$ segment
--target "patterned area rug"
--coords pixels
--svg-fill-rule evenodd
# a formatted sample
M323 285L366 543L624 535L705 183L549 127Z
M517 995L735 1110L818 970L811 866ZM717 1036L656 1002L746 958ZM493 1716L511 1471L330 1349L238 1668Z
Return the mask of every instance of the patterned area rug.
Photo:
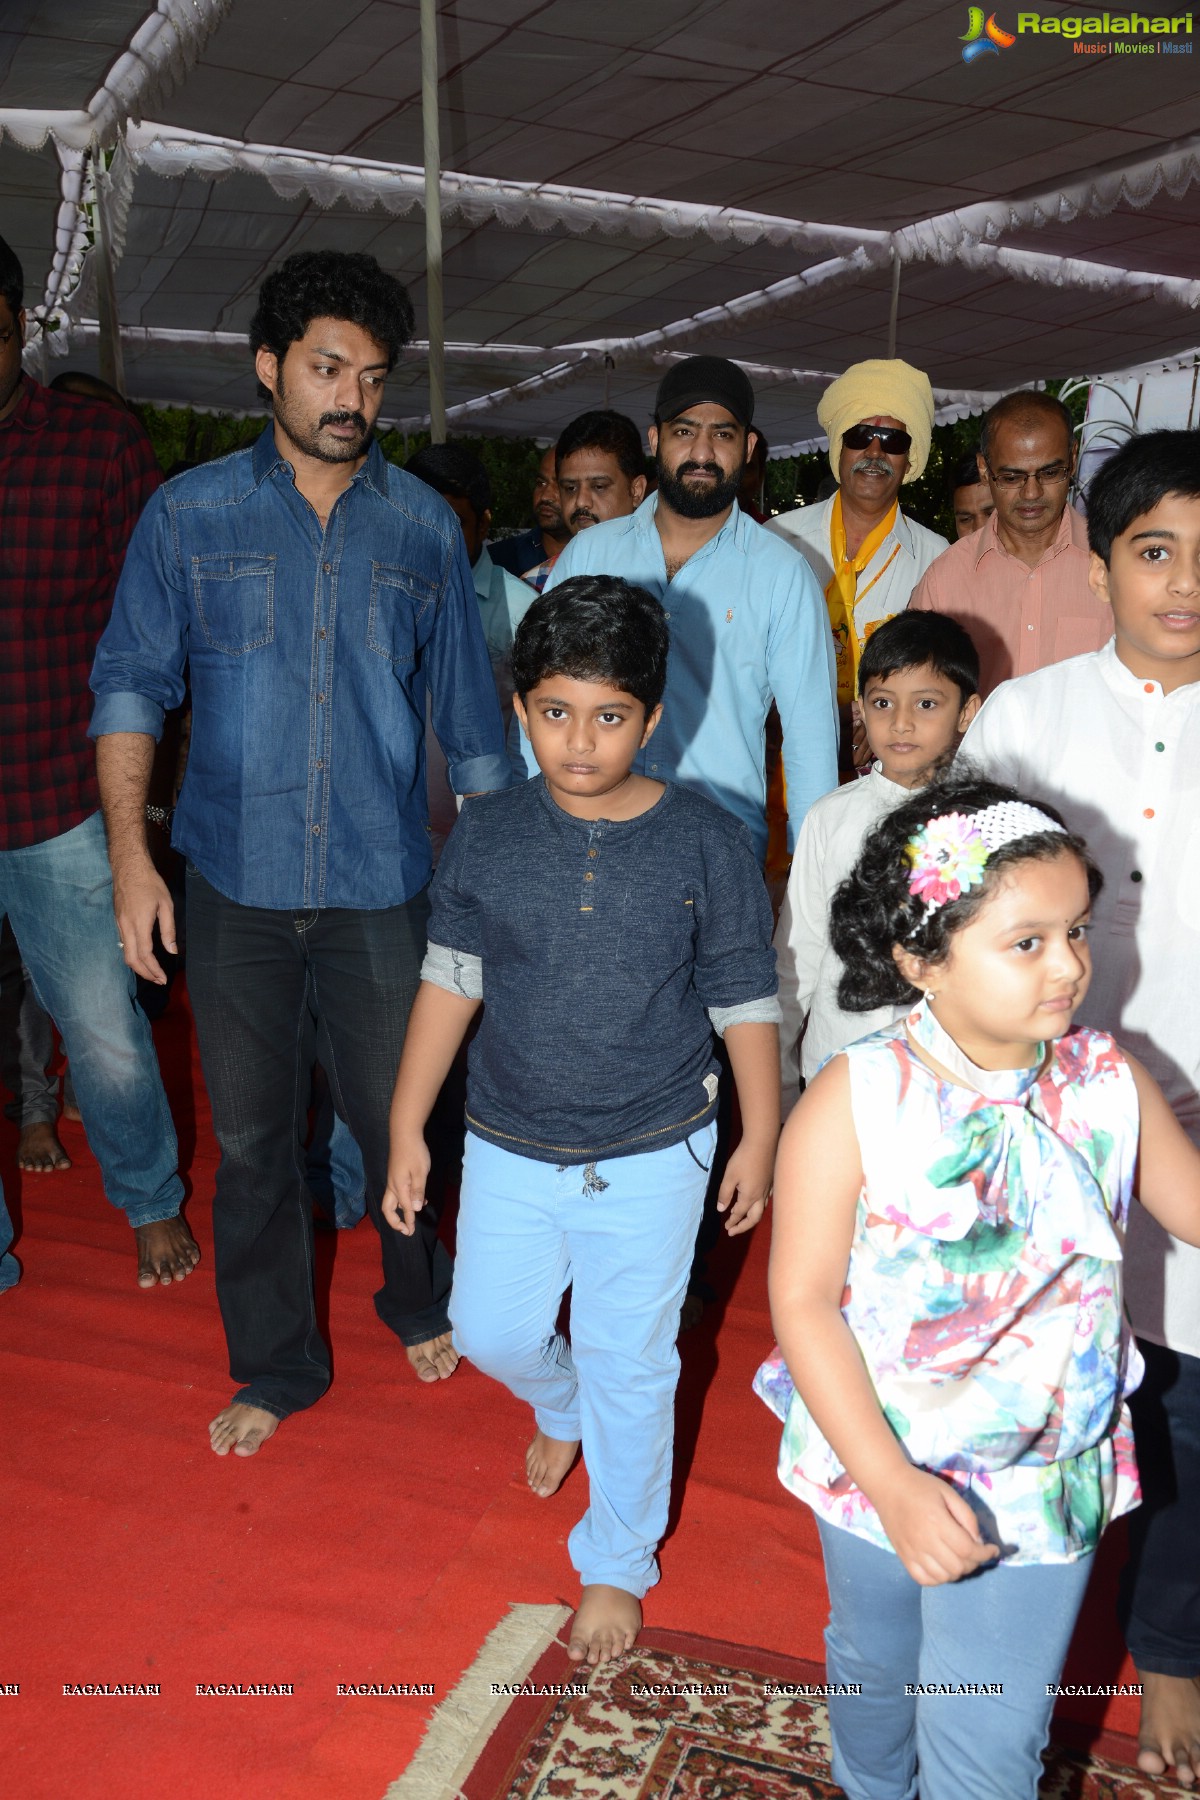
M476 1662L435 1716L415 1760L389 1790L386 1800L830 1800L845 1800L829 1773L829 1739L820 1668L761 1651L651 1629L623 1660L582 1677L556 1636L570 1616L564 1608L516 1607L487 1640ZM1161 1800L1186 1791L1172 1783L1154 1783L1120 1763L1055 1747L1049 1752L1039 1800Z

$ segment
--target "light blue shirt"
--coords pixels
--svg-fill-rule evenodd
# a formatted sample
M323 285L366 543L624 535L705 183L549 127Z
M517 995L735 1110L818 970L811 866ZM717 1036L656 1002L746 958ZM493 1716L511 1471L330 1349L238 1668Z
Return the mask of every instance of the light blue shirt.
M805 559L735 507L719 532L668 581L662 543L655 522L657 495L650 495L630 517L603 522L578 533L562 551L547 582L546 593L574 575L616 575L646 588L662 602L670 621L671 647L662 720L634 768L653 778L694 788L734 814L748 827L761 862L767 853L765 727L772 699L781 717L787 794L789 850L809 805L837 785L837 720L834 649L824 598ZM521 741L526 768L534 772L528 743Z
M494 563L485 545L472 567L472 576L506 734L510 731L513 715L511 661L513 641L517 627L538 594L531 585Z

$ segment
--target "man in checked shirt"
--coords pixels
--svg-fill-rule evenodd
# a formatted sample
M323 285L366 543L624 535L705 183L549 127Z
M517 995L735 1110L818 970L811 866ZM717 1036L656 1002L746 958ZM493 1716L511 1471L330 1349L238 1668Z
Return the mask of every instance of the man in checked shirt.
M198 1261L199 1251L181 1216L176 1140L147 1021L136 1004L134 977L124 962L112 914L111 880L88 728L91 705L87 679L134 523L160 479L149 442L133 420L115 408L53 393L22 372L25 325L22 264L0 238L0 760L0 915L8 914L38 996L61 1030L90 1146L99 1161L108 1198L125 1212L134 1231L140 1287L183 1281ZM0 1292L18 1281L11 1222L0 1198Z

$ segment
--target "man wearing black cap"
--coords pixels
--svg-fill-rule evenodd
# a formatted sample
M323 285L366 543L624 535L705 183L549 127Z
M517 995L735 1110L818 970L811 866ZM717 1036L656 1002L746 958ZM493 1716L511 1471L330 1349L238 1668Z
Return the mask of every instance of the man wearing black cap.
M758 438L752 426L755 393L742 368L722 357L698 356L676 362L660 383L648 442L657 464L658 488L629 517L602 521L573 538L557 559L546 589L572 576L596 573L623 576L659 597L671 622L671 649L662 722L635 767L644 774L694 787L744 820L761 859L766 853L764 734L772 699L781 717L789 815L789 847L810 803L836 785L836 712L833 696L833 649L823 598L807 564L740 510L736 498L745 464Z

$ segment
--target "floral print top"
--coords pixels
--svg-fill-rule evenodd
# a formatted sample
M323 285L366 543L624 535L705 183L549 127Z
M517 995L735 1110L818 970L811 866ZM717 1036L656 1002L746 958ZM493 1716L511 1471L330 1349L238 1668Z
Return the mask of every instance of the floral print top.
M863 1354L885 1416L912 1462L951 1481L975 1509L983 1536L1012 1564L1074 1561L1094 1549L1105 1525L1140 1500L1126 1396L1141 1379L1141 1361L1121 1314L1121 1255L1138 1143L1138 1102L1132 1074L1115 1041L1099 1030L1072 1029L1032 1069L976 1072L923 1003L908 1018L848 1046L851 1100L864 1177L841 1310ZM879 1516L815 1426L777 1350L756 1374L755 1390L785 1423L778 1468L782 1482L828 1521L890 1550ZM987 1093L942 1080L915 1055L908 1032L946 1067L971 1070Z

